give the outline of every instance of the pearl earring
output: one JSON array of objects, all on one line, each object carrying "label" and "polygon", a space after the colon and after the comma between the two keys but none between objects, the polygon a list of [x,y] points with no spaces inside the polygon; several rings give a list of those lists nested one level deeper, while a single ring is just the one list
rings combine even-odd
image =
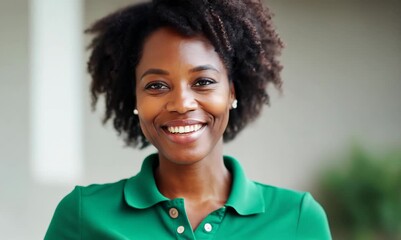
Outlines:
[{"label": "pearl earring", "polygon": [[235,100],[233,101],[231,107],[232,105],[232,109],[236,109],[238,105],[238,100],[237,99],[233,99]]},{"label": "pearl earring", "polygon": [[138,115],[138,110],[136,109],[134,109],[133,112],[134,115]]}]

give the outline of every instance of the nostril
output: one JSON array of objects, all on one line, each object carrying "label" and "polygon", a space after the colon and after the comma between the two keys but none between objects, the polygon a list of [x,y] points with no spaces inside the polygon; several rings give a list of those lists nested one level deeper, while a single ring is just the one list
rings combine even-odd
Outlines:
[{"label": "nostril", "polygon": [[185,113],[189,111],[192,111],[197,109],[199,105],[195,98],[188,96],[185,97],[183,96],[179,97],[176,97],[171,99],[166,105],[166,109],[169,111],[174,112]]}]

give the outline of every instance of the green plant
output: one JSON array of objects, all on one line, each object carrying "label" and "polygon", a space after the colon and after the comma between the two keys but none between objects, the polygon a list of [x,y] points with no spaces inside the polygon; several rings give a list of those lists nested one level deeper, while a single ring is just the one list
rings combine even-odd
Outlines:
[{"label": "green plant", "polygon": [[401,239],[401,152],[397,151],[386,154],[382,156],[377,156],[364,150],[356,145],[341,166],[327,170],[324,174],[320,182],[320,193],[322,204],[326,210],[332,227],[333,234],[341,236],[341,239],[356,239],[360,240],[377,239]]}]

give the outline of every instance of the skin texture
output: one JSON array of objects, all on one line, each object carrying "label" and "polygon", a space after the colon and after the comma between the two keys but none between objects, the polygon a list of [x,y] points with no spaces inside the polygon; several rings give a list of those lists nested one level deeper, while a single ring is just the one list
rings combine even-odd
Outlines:
[{"label": "skin texture", "polygon": [[[173,198],[181,197],[185,199],[186,209],[191,225],[195,229],[206,215],[222,206],[228,198],[231,182],[231,177],[223,162],[223,134],[227,126],[231,105],[235,98],[234,89],[228,79],[226,68],[211,44],[203,36],[189,37],[183,36],[168,28],[160,28],[151,34],[145,41],[142,56],[136,70],[136,90],[138,115],[142,131],[148,140],[158,149],[160,164],[155,174],[157,183],[160,190],[166,197]],[[198,131],[181,134],[168,132],[167,127],[191,126],[202,126]]]}]

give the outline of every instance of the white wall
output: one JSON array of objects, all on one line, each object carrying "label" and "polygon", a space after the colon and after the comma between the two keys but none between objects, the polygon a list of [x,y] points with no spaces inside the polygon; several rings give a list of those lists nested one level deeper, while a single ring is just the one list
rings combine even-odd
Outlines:
[{"label": "white wall", "polygon": [[[265,109],[263,117],[249,127],[233,142],[227,145],[225,152],[240,159],[251,178],[270,184],[310,191],[316,171],[321,167],[329,163],[330,156],[344,150],[355,137],[373,149],[401,145],[401,44],[401,2],[393,0],[378,1],[329,1],[307,0],[298,1],[268,0],[269,4],[276,14],[276,24],[283,39],[287,46],[282,57],[285,68],[283,73],[285,93],[281,96],[272,88],[272,106]],[[29,159],[29,94],[29,43],[28,0],[5,0],[0,2],[0,212],[0,239],[42,239],[57,202],[72,189],[71,185],[40,184],[32,180]],[[83,163],[85,177],[80,184],[114,181],[136,173],[144,156],[153,150],[140,151],[126,148],[110,126],[102,127],[100,122],[101,108],[95,113],[90,113],[89,96],[86,92],[84,100]],[[119,6],[131,1],[86,0],[85,5],[85,25]],[[82,79],[83,89],[89,86],[89,77]]]},{"label": "white wall", "polygon": [[28,137],[29,127],[29,103],[28,66],[28,5],[26,1],[16,1],[0,1],[0,238],[7,236],[11,239],[11,233],[18,233],[18,239],[25,234],[23,226],[27,223],[24,219],[26,209],[25,207],[26,203],[24,199],[29,191],[29,155],[28,151],[29,147]]}]

